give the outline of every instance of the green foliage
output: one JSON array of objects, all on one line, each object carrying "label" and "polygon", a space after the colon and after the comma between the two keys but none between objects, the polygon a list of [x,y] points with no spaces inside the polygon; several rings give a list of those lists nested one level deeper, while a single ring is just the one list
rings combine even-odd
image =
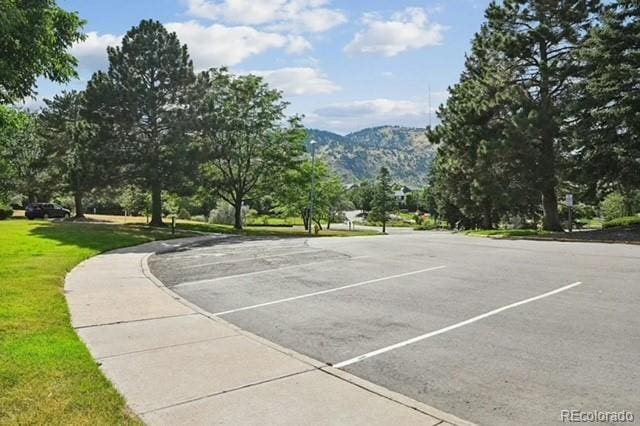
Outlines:
[{"label": "green foliage", "polygon": [[348,191],[348,196],[351,202],[355,208],[361,211],[366,212],[370,211],[372,207],[373,198],[374,194],[374,185],[368,181],[365,180],[354,186]]},{"label": "green foliage", "polygon": [[169,33],[158,21],[144,20],[125,34],[121,46],[108,48],[109,68],[107,73],[99,72],[93,75],[86,92],[90,113],[88,119],[100,127],[98,131],[109,143],[118,144],[124,161],[125,175],[131,183],[135,183],[150,191],[152,198],[152,225],[162,225],[162,191],[180,188],[187,181],[187,177],[196,170],[194,149],[187,131],[193,128],[188,102],[194,80],[193,66],[185,45],[181,45],[175,33]]},{"label": "green foliage", "polygon": [[310,159],[305,161],[290,169],[283,175],[281,184],[274,186],[274,197],[277,202],[276,211],[285,216],[298,216],[302,218],[305,228],[308,229],[309,223],[312,172],[314,176],[315,186],[314,209],[314,222],[325,220],[329,226],[340,218],[340,214],[350,206],[346,190],[341,180],[333,171],[327,162],[322,159],[316,159],[313,169]]},{"label": "green foliage", "polygon": [[146,214],[150,211],[151,201],[149,193],[134,185],[126,185],[119,193],[116,200],[121,207],[126,211],[128,215],[142,215]]},{"label": "green foliage", "polygon": [[87,114],[84,92],[71,91],[67,92],[63,91],[60,95],[55,96],[50,100],[45,100],[46,107],[39,116],[40,132],[47,143],[47,153],[49,157],[47,172],[55,178],[56,182],[61,183],[60,190],[71,192],[75,198],[75,217],[84,217],[83,198],[87,193],[96,188],[108,185],[117,179],[117,165],[114,160],[118,157],[112,145],[101,140],[93,124],[85,120]]},{"label": "green foliage", "polygon": [[84,35],[79,31],[85,22],[75,12],[68,12],[57,6],[55,0],[24,1],[0,0],[0,104],[10,104],[35,94],[34,87],[37,77],[42,76],[59,83],[65,83],[77,75],[75,68],[78,61],[66,51],[75,43],[84,39]]},{"label": "green foliage", "polygon": [[600,20],[602,24],[593,28],[589,37],[579,51],[578,59],[583,63],[583,77],[578,88],[574,103],[575,125],[571,127],[575,134],[574,157],[579,166],[576,170],[576,179],[585,184],[591,193],[603,192],[607,194],[613,187],[625,193],[640,188],[640,146],[638,142],[640,135],[640,124],[637,113],[640,109],[640,93],[637,89],[640,82],[640,3],[633,0],[618,0],[607,4]]},{"label": "green foliage", "polygon": [[615,192],[606,196],[601,204],[602,216],[608,221],[613,219],[632,215],[640,211],[640,192],[637,192],[625,195],[619,192]]},{"label": "green foliage", "polygon": [[444,229],[444,227],[442,223],[438,221],[432,220],[423,220],[416,224],[418,224],[418,226],[414,227],[414,230],[435,230]]},{"label": "green foliage", "polygon": [[101,252],[139,244],[157,239],[172,238],[169,232],[153,232],[114,226],[18,220],[0,222],[0,293],[2,297],[0,322],[0,424],[47,424],[53,421],[67,425],[97,424],[106,425],[139,424],[127,408],[124,400],[104,376],[95,360],[72,328],[63,288],[64,276],[80,262]]},{"label": "green foliage", "polygon": [[1,204],[0,205],[0,220],[4,220],[9,218],[12,217],[13,213],[13,209],[9,206]]},{"label": "green foliage", "polygon": [[[235,214],[235,207],[223,200],[220,200],[217,204],[215,208],[209,213],[209,223],[214,224],[231,225],[235,225],[236,221]],[[248,215],[250,210],[248,206],[243,205],[241,209],[241,216],[240,216],[242,224],[244,224]]]},{"label": "green foliage", "polygon": [[621,227],[640,226],[640,216],[627,216],[625,217],[621,217],[604,222],[602,225],[603,228],[616,228]]},{"label": "green foliage", "polygon": [[580,0],[544,2],[529,0],[507,0],[500,2],[492,2],[486,12],[487,22],[477,34],[460,83],[452,88],[447,103],[440,111],[441,124],[430,135],[440,145],[437,163],[431,176],[432,192],[440,213],[453,225],[461,223],[466,227],[492,228],[505,216],[523,216],[538,221],[538,206],[542,205],[544,229],[562,230],[558,210],[557,194],[559,183],[570,175],[571,158],[578,149],[571,145],[573,134],[568,125],[575,117],[571,98],[580,80],[577,53],[584,43],[599,7],[599,1],[585,2]]},{"label": "green foliage", "polygon": [[374,193],[372,204],[372,209],[367,219],[370,221],[378,222],[382,222],[382,233],[386,232],[386,225],[390,218],[390,213],[396,208],[396,202],[393,194],[390,173],[386,167],[382,167],[377,178]]},{"label": "green foliage", "polygon": [[33,114],[0,105],[0,201],[23,194],[28,201],[48,200],[57,187],[55,178],[49,169],[50,161],[46,140],[40,135],[38,118]]},{"label": "green foliage", "polygon": [[524,237],[547,236],[551,234],[551,232],[542,230],[522,229],[499,229],[497,230],[481,230],[467,231],[466,235],[485,237],[499,238],[520,237]]},{"label": "green foliage", "polygon": [[234,224],[239,230],[242,226],[241,207],[246,198],[261,192],[278,180],[287,169],[294,166],[303,149],[305,133],[297,116],[288,119],[289,127],[283,128],[280,124],[285,118],[287,103],[283,101],[281,92],[268,87],[261,77],[252,75],[244,76],[233,76],[225,68],[206,71],[199,75],[195,91],[202,95],[197,107],[205,161],[201,168],[207,185],[236,210]]}]

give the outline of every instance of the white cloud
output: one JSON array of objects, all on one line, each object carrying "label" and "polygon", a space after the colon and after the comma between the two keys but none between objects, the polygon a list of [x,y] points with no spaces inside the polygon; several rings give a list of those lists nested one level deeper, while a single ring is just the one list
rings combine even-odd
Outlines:
[{"label": "white cloud", "polygon": [[[427,100],[422,98],[414,100],[396,100],[384,98],[353,101],[334,104],[319,108],[310,113],[305,113],[305,125],[333,131],[340,133],[347,133],[368,127],[384,125],[401,125],[415,127],[425,127],[429,121],[429,112]],[[436,103],[434,102],[431,112],[433,120],[435,120]],[[438,92],[435,97],[439,102],[442,94]]]},{"label": "white cloud", "polygon": [[426,11],[422,8],[407,8],[403,11],[392,14],[389,20],[385,20],[379,14],[366,14],[363,18],[365,29],[357,33],[353,39],[343,50],[350,54],[381,54],[388,57],[392,57],[404,51],[437,45],[443,41],[446,28],[438,23],[430,23]]},{"label": "white cloud", "polygon": [[170,23],[165,25],[168,30],[176,32],[181,42],[188,45],[189,51],[194,61],[196,69],[206,69],[212,67],[237,65],[253,55],[259,54],[272,49],[283,48],[292,53],[299,53],[309,49],[310,46],[303,37],[286,37],[277,33],[261,31],[248,26],[238,26],[230,27],[218,24],[206,26],[194,21],[179,23]]},{"label": "white cloud", "polygon": [[426,106],[418,102],[407,100],[393,100],[382,98],[369,100],[355,101],[334,104],[329,106],[318,109],[315,111],[318,115],[330,118],[380,116],[403,116],[410,115],[417,116],[426,113]]},{"label": "white cloud", "polygon": [[70,52],[79,59],[79,68],[91,71],[95,71],[99,69],[105,69],[107,66],[107,55],[106,50],[108,46],[115,46],[120,45],[122,36],[110,34],[99,34],[96,32],[89,32],[85,40],[74,45]]},{"label": "white cloud", "polygon": [[305,32],[320,33],[328,30],[347,21],[347,17],[339,10],[328,8],[330,0],[184,0],[188,8],[187,13],[195,17],[244,25],[271,26],[275,30],[287,30],[297,32]]},{"label": "white cloud", "polygon": [[301,36],[297,35],[290,35],[288,38],[288,43],[287,52],[294,54],[299,54],[303,53],[312,49],[312,45],[308,40]]},{"label": "white cloud", "polygon": [[307,67],[292,67],[273,70],[263,71],[253,71],[252,74],[262,76],[269,85],[283,91],[286,96],[294,96],[323,94],[330,94],[341,90],[341,87],[327,78],[323,73],[316,69]]}]

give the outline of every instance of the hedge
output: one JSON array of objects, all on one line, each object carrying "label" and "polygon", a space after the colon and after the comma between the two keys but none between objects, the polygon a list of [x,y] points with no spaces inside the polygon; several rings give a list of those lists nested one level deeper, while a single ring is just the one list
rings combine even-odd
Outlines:
[{"label": "hedge", "polygon": [[626,217],[622,217],[610,220],[603,223],[602,227],[605,228],[628,227],[631,226],[640,226],[640,216],[628,216]]},{"label": "hedge", "polygon": [[2,205],[0,205],[0,220],[4,220],[9,218],[13,216],[13,209],[10,207]]}]

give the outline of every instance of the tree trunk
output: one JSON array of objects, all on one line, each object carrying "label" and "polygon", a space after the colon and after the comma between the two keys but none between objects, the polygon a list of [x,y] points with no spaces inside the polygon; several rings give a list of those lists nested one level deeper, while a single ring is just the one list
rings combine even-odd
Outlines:
[{"label": "tree trunk", "polygon": [[539,47],[540,49],[540,97],[541,101],[540,106],[541,146],[539,170],[542,200],[544,217],[543,218],[543,229],[551,231],[563,231],[558,212],[558,207],[556,191],[556,162],[554,145],[554,141],[557,133],[554,122],[555,118],[552,113],[552,102],[550,92],[548,72],[548,56],[547,47],[544,41],[540,41]]},{"label": "tree trunk", "polygon": [[558,205],[556,193],[554,186],[550,185],[542,191],[542,200],[544,217],[543,218],[543,229],[551,231],[556,231],[560,232],[563,231],[558,212]]},{"label": "tree trunk", "polygon": [[382,233],[386,233],[386,220],[383,220],[382,223]]},{"label": "tree trunk", "polygon": [[154,183],[152,186],[152,215],[150,225],[153,226],[157,226],[161,227],[165,225],[162,220],[162,208],[161,187],[159,183]]},{"label": "tree trunk", "polygon": [[236,201],[234,207],[235,212],[234,219],[234,228],[238,230],[242,230],[243,226],[242,219],[242,202],[237,200]]},{"label": "tree trunk", "polygon": [[489,202],[485,202],[483,207],[482,224],[482,228],[485,229],[492,229],[493,227],[490,203]]},{"label": "tree trunk", "polygon": [[77,191],[74,193],[75,211],[75,218],[85,218],[83,205],[82,201],[83,195],[81,191]]},{"label": "tree trunk", "polygon": [[309,223],[308,210],[309,209],[305,208],[301,210],[301,214],[303,221],[305,231],[308,231],[309,229]]}]

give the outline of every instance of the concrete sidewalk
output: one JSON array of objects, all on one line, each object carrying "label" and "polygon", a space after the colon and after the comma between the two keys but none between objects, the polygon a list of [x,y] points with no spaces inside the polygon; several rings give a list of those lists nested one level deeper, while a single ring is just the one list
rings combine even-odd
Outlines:
[{"label": "concrete sidewalk", "polygon": [[225,424],[256,425],[271,424],[286,425],[311,424],[386,425],[392,423],[406,425],[461,425],[469,423],[272,343],[242,330],[191,305],[167,289],[149,273],[145,259],[155,251],[167,250],[212,237],[200,237],[147,244],[98,256],[79,265],[66,278],[65,289],[74,327],[101,365],[103,371],[125,397],[130,408],[149,424]]}]

